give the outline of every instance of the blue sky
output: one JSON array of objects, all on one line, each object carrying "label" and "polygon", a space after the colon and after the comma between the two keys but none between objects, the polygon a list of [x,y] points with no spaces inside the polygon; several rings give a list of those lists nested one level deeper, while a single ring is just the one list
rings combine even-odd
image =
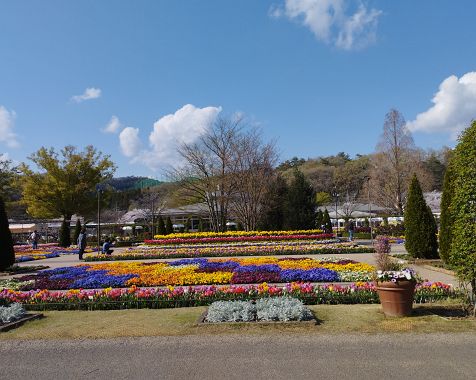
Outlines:
[{"label": "blue sky", "polygon": [[118,166],[117,175],[143,175],[161,178],[164,168],[177,160],[174,145],[180,140],[193,141],[217,116],[243,112],[251,122],[260,125],[265,139],[275,139],[283,160],[296,156],[308,158],[344,151],[352,155],[373,152],[381,132],[385,113],[394,106],[404,114],[418,146],[438,149],[444,145],[453,146],[458,132],[476,116],[476,29],[472,28],[476,2],[472,0],[446,1],[259,0],[79,1],[0,1],[0,152],[17,161],[23,161],[42,146],[60,148],[70,144],[82,149],[90,143],[109,156]]}]

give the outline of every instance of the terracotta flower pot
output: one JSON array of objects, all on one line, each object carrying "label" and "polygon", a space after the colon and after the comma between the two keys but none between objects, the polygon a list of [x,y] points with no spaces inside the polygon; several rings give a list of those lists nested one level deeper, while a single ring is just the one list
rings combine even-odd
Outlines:
[{"label": "terracotta flower pot", "polygon": [[378,281],[375,283],[377,292],[379,296],[383,311],[386,316],[393,316],[395,317],[408,316],[412,314],[412,309],[416,282],[412,280],[397,280],[397,282],[385,281],[382,282]]}]

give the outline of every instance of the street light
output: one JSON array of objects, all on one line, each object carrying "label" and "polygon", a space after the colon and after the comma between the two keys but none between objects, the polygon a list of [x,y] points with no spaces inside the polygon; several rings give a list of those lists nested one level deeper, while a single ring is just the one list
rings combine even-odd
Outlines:
[{"label": "street light", "polygon": [[98,203],[97,204],[97,241],[98,253],[100,253],[100,220],[101,216],[100,211],[100,203],[101,193],[102,191],[100,186],[99,183],[96,187]]},{"label": "street light", "polygon": [[337,225],[336,234],[336,239],[338,238],[339,230],[339,223],[337,211],[338,207],[338,201],[339,193],[338,195],[335,185],[333,189],[331,196],[335,198],[335,209],[336,227]]},{"label": "street light", "polygon": [[367,177],[368,196],[368,200],[369,218],[369,223],[370,231],[371,243],[373,247],[373,243],[372,224],[372,211],[371,207],[370,188],[370,177]]}]

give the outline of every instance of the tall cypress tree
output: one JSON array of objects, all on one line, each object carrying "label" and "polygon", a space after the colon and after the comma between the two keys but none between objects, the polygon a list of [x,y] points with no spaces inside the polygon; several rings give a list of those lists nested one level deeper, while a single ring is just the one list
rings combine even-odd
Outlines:
[{"label": "tall cypress tree", "polygon": [[315,191],[312,186],[301,171],[296,168],[294,171],[294,178],[289,187],[286,200],[285,221],[285,225],[287,229],[298,229],[296,230],[311,229],[315,227]]},{"label": "tall cypress tree", "polygon": [[317,229],[321,229],[323,224],[323,216],[324,216],[321,210],[319,209],[317,212],[316,216],[316,220],[315,225]]},{"label": "tall cypress tree", "polygon": [[166,234],[170,234],[173,233],[173,225],[170,217],[167,217],[166,222],[165,228],[166,230]]},{"label": "tall cypress tree", "polygon": [[415,258],[425,258],[429,259],[438,257],[436,232],[436,224],[430,209],[427,205],[422,192],[421,187],[416,175],[414,175],[411,182],[408,194],[404,217],[405,225],[405,247],[409,255]]},{"label": "tall cypress tree", "polygon": [[471,284],[472,291],[471,293],[473,304],[476,304],[476,190],[476,121],[473,121],[470,127],[465,130],[460,136],[458,144],[455,149],[451,164],[454,175],[453,181],[453,194],[451,202],[451,209],[453,230],[451,240],[451,246],[449,260],[450,264],[454,267],[457,275],[460,280]]},{"label": "tall cypress tree", "polygon": [[264,202],[261,209],[260,218],[258,225],[259,230],[281,230],[284,228],[285,210],[285,205],[287,197],[288,187],[286,181],[281,175],[277,175],[269,184]]},{"label": "tall cypress tree", "polygon": [[81,231],[82,226],[79,218],[78,218],[76,223],[73,238],[73,244],[76,244],[80,233]]},{"label": "tall cypress tree", "polygon": [[331,219],[327,209],[327,207],[324,212],[323,218],[323,222],[325,226],[325,232],[328,233],[332,233],[333,230],[332,225]]},{"label": "tall cypress tree", "polygon": [[454,222],[452,214],[451,205],[454,189],[453,184],[453,171],[451,163],[447,168],[445,173],[440,208],[441,212],[440,219],[439,244],[439,255],[443,261],[448,262],[450,254],[452,241],[453,225]]},{"label": "tall cypress tree", "polygon": [[163,216],[159,216],[158,225],[158,234],[161,235],[165,235],[166,233],[166,229],[164,221],[162,217]]},{"label": "tall cypress tree", "polygon": [[5,208],[5,204],[2,198],[0,196],[0,271],[2,271],[9,267],[13,265],[15,261],[15,256],[13,244],[13,241]]},{"label": "tall cypress tree", "polygon": [[69,247],[71,244],[70,230],[69,225],[69,221],[67,221],[63,220],[60,230],[59,235],[59,245],[62,247]]}]

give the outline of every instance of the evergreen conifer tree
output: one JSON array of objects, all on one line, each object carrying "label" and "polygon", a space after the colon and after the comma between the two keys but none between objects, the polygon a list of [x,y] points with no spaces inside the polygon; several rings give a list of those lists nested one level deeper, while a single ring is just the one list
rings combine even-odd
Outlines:
[{"label": "evergreen conifer tree", "polygon": [[281,175],[277,175],[273,181],[269,185],[265,199],[261,209],[260,218],[258,225],[259,230],[269,230],[276,231],[284,229],[285,210],[288,188],[286,181]]},{"label": "evergreen conifer tree", "polygon": [[451,208],[451,204],[454,191],[453,182],[453,171],[451,163],[447,168],[445,173],[440,208],[441,212],[440,219],[439,242],[439,253],[440,257],[443,261],[448,262],[450,254],[453,229],[453,224],[454,222]]},{"label": "evergreen conifer tree", "polygon": [[62,247],[69,247],[71,244],[70,230],[69,225],[69,221],[67,221],[63,220],[61,226],[59,233],[59,245]]},{"label": "evergreen conifer tree", "polygon": [[173,225],[170,217],[167,217],[166,221],[165,230],[166,230],[166,234],[170,234],[173,233]]},{"label": "evergreen conifer tree", "polygon": [[316,218],[315,226],[317,229],[321,229],[323,224],[323,218],[324,216],[321,210],[320,209],[317,211]]},{"label": "evergreen conifer tree", "polygon": [[159,236],[160,235],[165,235],[166,233],[166,229],[164,221],[162,217],[163,216],[159,216],[158,223],[158,227],[157,227]]},{"label": "evergreen conifer tree", "polygon": [[[476,121],[473,121],[470,127],[468,128],[460,135],[458,144],[455,149],[451,163],[451,167],[454,176],[453,178],[451,206],[451,220],[453,228],[451,239],[451,247],[450,251],[449,262],[454,268],[459,279],[470,284],[472,289],[471,294],[473,305],[476,305],[476,190]],[[476,313],[476,306],[474,312]]]},{"label": "evergreen conifer tree", "polygon": [[77,244],[78,238],[82,228],[82,226],[79,218],[78,218],[76,223],[73,238],[73,244]]},{"label": "evergreen conifer tree", "polygon": [[314,228],[315,224],[315,191],[312,186],[301,171],[296,168],[294,171],[294,178],[289,187],[287,195],[285,213],[285,225],[287,229],[292,229],[301,230]]},{"label": "evergreen conifer tree", "polygon": [[332,233],[333,229],[332,228],[332,224],[330,216],[328,212],[327,207],[324,212],[323,219],[323,223],[325,226],[325,232],[328,233]]},{"label": "evergreen conifer tree", "polygon": [[409,255],[415,258],[425,258],[429,259],[438,257],[436,232],[436,224],[433,216],[425,200],[417,177],[414,174],[409,188],[407,201],[404,214],[405,230],[405,247]]},{"label": "evergreen conifer tree", "polygon": [[15,261],[15,256],[13,244],[13,241],[5,208],[5,204],[2,198],[0,196],[0,271],[2,271],[9,267],[13,265]]}]

